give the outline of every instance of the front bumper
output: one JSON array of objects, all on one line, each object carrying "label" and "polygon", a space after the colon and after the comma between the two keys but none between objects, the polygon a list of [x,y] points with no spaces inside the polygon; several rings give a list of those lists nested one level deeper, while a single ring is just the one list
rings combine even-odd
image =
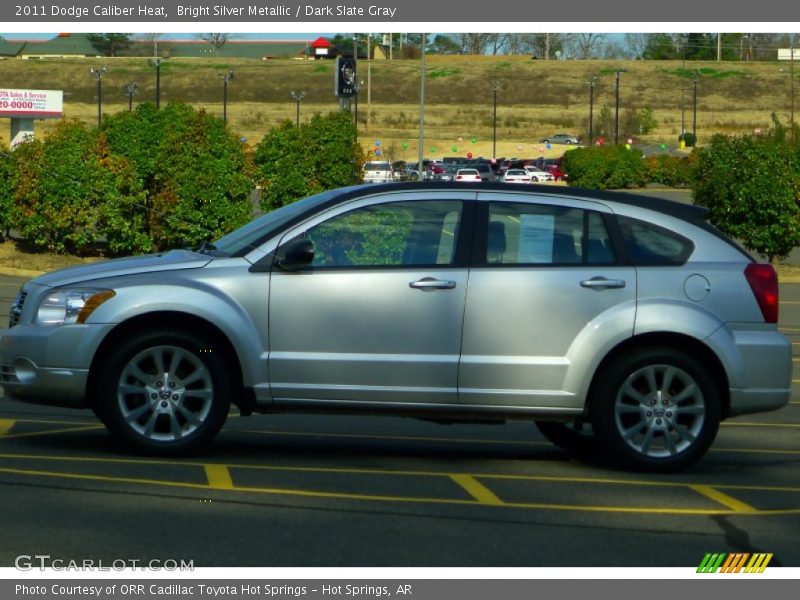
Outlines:
[{"label": "front bumper", "polygon": [[86,390],[90,366],[98,346],[107,333],[113,328],[112,324],[50,326],[18,325],[10,329],[0,330],[0,382],[5,396],[12,399],[57,406],[86,407]]}]

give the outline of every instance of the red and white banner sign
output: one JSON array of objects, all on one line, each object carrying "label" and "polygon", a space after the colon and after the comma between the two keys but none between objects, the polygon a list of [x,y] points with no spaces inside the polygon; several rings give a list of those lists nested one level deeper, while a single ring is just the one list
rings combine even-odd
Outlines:
[{"label": "red and white banner sign", "polygon": [[63,90],[28,90],[0,88],[0,117],[10,118],[61,118],[63,114]]}]

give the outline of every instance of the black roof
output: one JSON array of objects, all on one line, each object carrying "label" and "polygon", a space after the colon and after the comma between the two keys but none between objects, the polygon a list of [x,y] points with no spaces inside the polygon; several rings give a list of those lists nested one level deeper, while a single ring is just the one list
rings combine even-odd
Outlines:
[{"label": "black roof", "polygon": [[518,184],[509,184],[500,182],[458,183],[435,181],[424,181],[422,182],[399,182],[344,188],[338,200],[359,196],[367,192],[442,190],[501,191],[528,192],[540,194],[614,202],[655,211],[697,224],[698,221],[704,221],[708,208],[683,203],[644,194],[570,187],[561,187],[532,184],[521,190]]}]

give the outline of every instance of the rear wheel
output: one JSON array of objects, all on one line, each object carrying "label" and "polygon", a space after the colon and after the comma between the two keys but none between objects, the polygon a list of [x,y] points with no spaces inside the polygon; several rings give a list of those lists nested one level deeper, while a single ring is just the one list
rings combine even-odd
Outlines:
[{"label": "rear wheel", "polygon": [[620,357],[602,373],[591,398],[591,415],[593,428],[601,443],[608,447],[627,467],[655,471],[668,471],[680,469],[699,459],[707,450],[716,436],[721,416],[720,394],[717,385],[702,364],[687,354],[669,348],[643,348]]},{"label": "rear wheel", "polygon": [[571,454],[578,455],[584,455],[595,451],[598,446],[591,424],[587,421],[581,419],[568,422],[536,421],[537,428],[547,440]]},{"label": "rear wheel", "polygon": [[111,432],[135,450],[149,454],[176,455],[194,451],[209,443],[224,423],[230,406],[232,385],[227,366],[210,340],[178,330],[154,331],[145,332],[113,350],[102,372],[99,387],[98,413]]}]

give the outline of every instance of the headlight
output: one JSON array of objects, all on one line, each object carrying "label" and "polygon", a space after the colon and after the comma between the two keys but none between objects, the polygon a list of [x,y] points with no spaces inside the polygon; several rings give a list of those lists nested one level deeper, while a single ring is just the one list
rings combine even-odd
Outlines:
[{"label": "headlight", "polygon": [[73,289],[49,292],[40,302],[36,317],[36,324],[48,326],[68,324],[83,323],[99,305],[116,295],[113,290],[104,290]]}]

